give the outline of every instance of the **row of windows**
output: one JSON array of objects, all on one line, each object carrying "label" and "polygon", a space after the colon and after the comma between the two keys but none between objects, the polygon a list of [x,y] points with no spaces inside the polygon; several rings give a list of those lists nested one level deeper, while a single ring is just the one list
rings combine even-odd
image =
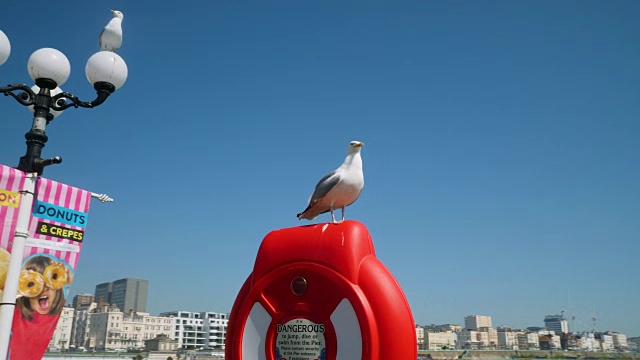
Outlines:
[{"label": "row of windows", "polygon": [[[199,313],[194,313],[182,312],[178,314],[180,318],[184,318],[201,319],[201,314]],[[222,319],[227,319],[227,314],[221,313],[205,313],[205,317],[207,318]]]}]

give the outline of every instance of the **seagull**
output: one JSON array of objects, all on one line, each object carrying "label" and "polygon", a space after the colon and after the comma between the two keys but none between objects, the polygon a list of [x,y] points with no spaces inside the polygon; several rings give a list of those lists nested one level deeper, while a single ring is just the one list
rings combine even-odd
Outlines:
[{"label": "seagull", "polygon": [[123,19],[123,13],[119,11],[115,10],[110,10],[113,14],[114,18],[112,18],[102,31],[99,37],[99,45],[101,51],[109,51],[114,52],[120,48],[122,44],[123,35],[121,26]]},{"label": "seagull", "polygon": [[326,175],[318,182],[313,193],[310,198],[308,207],[302,212],[296,215],[298,219],[305,219],[312,220],[317,216],[327,212],[331,212],[332,224],[340,223],[335,220],[334,211],[339,208],[342,210],[342,222],[344,221],[345,207],[351,204],[357,200],[364,186],[364,179],[362,167],[361,150],[364,143],[357,141],[351,141],[348,146],[346,158],[340,167]]}]

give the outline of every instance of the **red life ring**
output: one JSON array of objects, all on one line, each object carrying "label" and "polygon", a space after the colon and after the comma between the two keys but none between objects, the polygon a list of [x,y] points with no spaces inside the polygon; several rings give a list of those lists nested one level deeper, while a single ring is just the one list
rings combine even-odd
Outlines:
[{"label": "red life ring", "polygon": [[252,272],[243,285],[233,305],[227,330],[225,358],[229,360],[329,360],[384,359],[415,360],[417,356],[415,325],[406,297],[394,277],[376,257],[371,237],[365,226],[357,221],[346,221],[340,224],[320,224],[272,231],[262,241]]}]

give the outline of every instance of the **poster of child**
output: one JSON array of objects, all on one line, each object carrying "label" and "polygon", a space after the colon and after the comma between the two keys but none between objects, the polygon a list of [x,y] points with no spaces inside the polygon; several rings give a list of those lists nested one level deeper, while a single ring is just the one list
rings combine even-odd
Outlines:
[{"label": "poster of child", "polygon": [[40,360],[47,348],[54,332],[59,318],[65,303],[68,287],[73,279],[73,273],[70,266],[63,261],[51,255],[35,254],[25,260],[19,279],[19,296],[16,301],[13,321],[9,355],[9,359],[18,360]]}]

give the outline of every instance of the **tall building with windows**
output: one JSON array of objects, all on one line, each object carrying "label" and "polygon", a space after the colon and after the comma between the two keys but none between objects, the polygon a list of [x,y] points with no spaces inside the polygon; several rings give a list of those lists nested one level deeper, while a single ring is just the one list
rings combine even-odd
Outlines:
[{"label": "tall building with windows", "polygon": [[105,305],[111,304],[111,295],[113,282],[108,282],[106,283],[100,284],[96,286],[94,296],[94,301],[101,305],[103,304],[107,304]]},{"label": "tall building with windows", "polygon": [[565,333],[569,333],[569,329],[568,322],[563,315],[547,315],[544,319],[545,326],[548,330],[552,330],[557,334]]},{"label": "tall building with windows", "polygon": [[465,316],[464,321],[465,319],[465,329],[472,330],[478,330],[481,328],[492,328],[492,321],[491,316],[475,315],[471,315],[469,316]]},{"label": "tall building with windows", "polygon": [[126,312],[132,311],[137,312],[146,312],[148,287],[148,280],[130,278],[126,278],[111,282],[100,284],[95,287],[95,301],[99,304],[108,304],[117,306],[121,311]]}]

